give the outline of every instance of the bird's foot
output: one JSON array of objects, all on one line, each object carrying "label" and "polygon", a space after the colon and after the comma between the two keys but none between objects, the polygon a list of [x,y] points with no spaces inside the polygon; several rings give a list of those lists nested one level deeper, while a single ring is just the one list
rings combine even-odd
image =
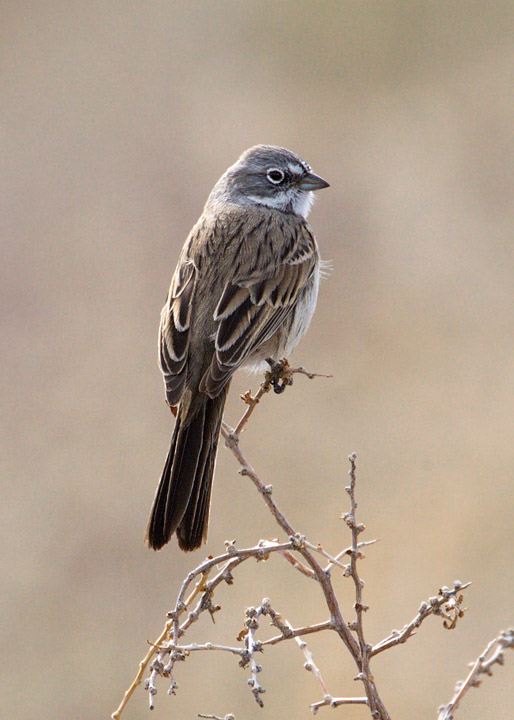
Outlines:
[{"label": "bird's foot", "polygon": [[279,394],[283,392],[287,386],[293,384],[293,373],[290,364],[286,358],[276,361],[272,357],[266,358],[266,362],[270,365],[270,370],[266,372],[266,382],[272,386],[275,393]]}]

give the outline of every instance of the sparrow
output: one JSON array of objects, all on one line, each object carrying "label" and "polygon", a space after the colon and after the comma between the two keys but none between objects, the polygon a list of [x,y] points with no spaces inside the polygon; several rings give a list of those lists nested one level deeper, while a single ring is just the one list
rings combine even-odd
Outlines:
[{"label": "sparrow", "polygon": [[199,548],[207,537],[212,483],[223,412],[231,379],[237,368],[266,371],[268,358],[276,361],[290,354],[307,330],[316,306],[320,277],[320,262],[318,246],[307,221],[314,191],[330,186],[296,154],[282,147],[259,145],[245,151],[217,182],[209,196],[199,219],[192,229],[182,249],[161,314],[157,357],[163,376],[167,403],[177,416],[169,451],[153,502],[145,538],[150,549],[159,550],[176,533],[180,549],[190,551]]}]

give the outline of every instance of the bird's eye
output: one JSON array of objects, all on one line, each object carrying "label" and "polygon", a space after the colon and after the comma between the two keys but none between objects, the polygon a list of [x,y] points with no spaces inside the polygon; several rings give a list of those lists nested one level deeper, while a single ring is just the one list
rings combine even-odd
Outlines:
[{"label": "bird's eye", "polygon": [[275,185],[279,185],[283,182],[285,178],[285,173],[281,170],[276,168],[272,168],[267,171],[267,177],[270,182]]}]

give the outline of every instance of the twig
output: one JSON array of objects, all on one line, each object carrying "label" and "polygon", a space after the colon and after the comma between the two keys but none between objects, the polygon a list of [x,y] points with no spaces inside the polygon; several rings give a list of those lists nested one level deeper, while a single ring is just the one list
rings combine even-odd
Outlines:
[{"label": "twig", "polygon": [[366,643],[364,635],[363,622],[363,615],[369,608],[363,603],[362,592],[364,584],[358,573],[357,562],[362,556],[358,546],[358,540],[360,533],[364,531],[365,525],[357,523],[356,516],[357,502],[355,498],[356,468],[356,454],[352,453],[349,457],[350,465],[350,485],[345,487],[350,499],[350,511],[342,516],[346,524],[350,528],[352,539],[349,573],[353,579],[355,590],[355,600],[354,607],[356,614],[356,620],[355,627],[359,643],[360,655],[360,672],[358,676],[364,686],[369,707],[373,717],[388,717],[387,713],[380,701],[371,674],[369,665],[371,646]]},{"label": "twig", "polygon": [[283,558],[296,569],[302,574],[311,579],[316,580],[316,576],[312,569],[308,567],[296,558],[290,551],[284,551],[280,553]]},{"label": "twig", "polygon": [[243,432],[244,428],[255,408],[264,394],[266,394],[271,388],[271,384],[269,379],[265,379],[261,385],[255,396],[251,396],[251,390],[248,390],[239,397],[249,406],[241,418],[233,432],[237,437]]},{"label": "twig", "polygon": [[306,660],[304,667],[307,671],[312,672],[321,688],[323,695],[323,700],[314,703],[309,706],[315,715],[321,706],[327,706],[336,707],[343,704],[368,704],[368,699],[360,697],[334,698],[328,691],[325,683],[319,669],[314,661],[313,656],[306,643],[297,636],[296,641],[303,653]]},{"label": "twig", "polygon": [[368,704],[368,699],[365,697],[333,697],[329,695],[321,701],[309,705],[314,715],[317,713],[318,709],[325,706],[329,706],[333,708],[343,705]]},{"label": "twig", "polygon": [[296,374],[300,374],[304,375],[309,379],[313,379],[318,377],[325,378],[332,378],[333,376],[332,374],[328,374],[316,373],[308,371],[300,365],[299,367],[295,368],[289,368],[288,372],[292,375]]},{"label": "twig", "polygon": [[255,700],[260,707],[264,706],[261,696],[265,691],[259,682],[258,675],[263,668],[255,661],[255,652],[261,651],[261,644],[255,640],[255,632],[259,625],[258,620],[261,614],[266,614],[267,609],[266,604],[268,601],[264,600],[259,608],[247,608],[246,613],[247,618],[245,625],[248,631],[245,639],[245,643],[250,663],[251,671],[251,677],[248,681],[253,693]]},{"label": "twig", "polygon": [[[235,428],[232,431],[227,424],[223,423],[225,431],[238,437],[243,431],[250,417],[263,395],[269,392],[273,385],[273,371],[265,373],[265,378],[255,396],[252,396],[250,389],[240,396],[243,401],[248,407]],[[310,372],[302,367],[292,368],[287,360],[283,359],[277,365],[280,370],[279,375],[285,385],[292,384],[292,378],[294,374],[301,374],[311,379],[318,377],[329,378],[333,376],[323,374]]]},{"label": "twig", "polygon": [[162,649],[166,651],[176,651],[185,654],[197,651],[219,651],[226,652],[240,656],[244,654],[244,652],[241,648],[219,645],[209,642],[202,644],[193,643],[188,645],[176,645],[171,644]]},{"label": "twig", "polygon": [[[144,658],[140,661],[137,674],[127,690],[125,692],[121,702],[116,710],[111,715],[112,720],[118,720],[131,697],[137,687],[142,681],[143,676],[148,664],[154,655],[155,653],[155,649],[153,645],[148,651]],[[167,629],[165,628],[155,643],[157,645],[164,641],[167,635]]]},{"label": "twig", "polygon": [[462,607],[463,597],[461,592],[470,586],[471,582],[463,584],[457,579],[452,589],[444,587],[439,590],[438,596],[429,598],[428,602],[423,602],[420,606],[418,613],[409,624],[405,625],[401,631],[393,630],[389,636],[372,647],[370,657],[374,656],[397,645],[404,643],[415,634],[417,629],[429,615],[441,615],[444,619],[443,623],[446,629],[454,629],[457,619],[463,616],[466,609]]},{"label": "twig", "polygon": [[[196,621],[201,613],[206,610],[214,611],[217,609],[212,606],[211,602],[214,591],[222,581],[232,585],[232,573],[235,568],[250,557],[254,557],[258,560],[265,560],[270,553],[283,551],[294,547],[294,542],[279,543],[261,540],[257,546],[251,548],[237,549],[233,543],[227,543],[228,551],[222,555],[206,560],[192,572],[186,578],[179,593],[174,611],[170,614],[173,631],[173,640],[176,645],[179,638],[191,624]],[[195,609],[189,613],[187,619],[179,626],[178,618],[182,608],[182,598],[193,579],[200,574],[204,575],[218,565],[222,565],[217,574],[213,579],[205,583],[205,589]]]},{"label": "twig", "polygon": [[281,634],[261,642],[261,646],[270,645],[275,645],[285,640],[309,634],[320,632],[326,630],[334,630],[332,622],[329,620],[325,622],[294,629],[288,624],[287,631]]},{"label": "twig", "polygon": [[[269,553],[282,551],[290,549],[295,546],[293,542],[277,543],[269,541],[261,541],[256,547],[235,550],[232,545],[227,552],[214,558],[210,558],[202,563],[193,571],[188,574],[181,587],[174,611],[169,614],[170,618],[166,623],[163,630],[157,639],[152,643],[150,648],[139,664],[136,676],[126,691],[120,704],[111,716],[112,720],[119,720],[120,716],[138,685],[142,682],[144,673],[155,653],[156,648],[163,650],[164,644],[172,631],[174,635],[174,646],[170,645],[164,652],[169,652],[170,647],[178,647],[178,639],[192,622],[196,620],[201,612],[212,608],[206,600],[201,601],[207,590],[211,597],[216,586],[222,581],[231,582],[231,571],[246,558],[255,557],[259,560],[268,557]],[[202,596],[196,609],[190,613],[184,624],[180,627],[178,620],[190,607],[198,595]],[[152,679],[158,674],[163,674],[158,663],[146,684],[150,695],[154,695]],[[215,566],[225,563],[218,575],[207,585],[208,574]],[[197,577],[201,577],[190,595],[184,599],[191,584]]]},{"label": "twig", "polygon": [[305,546],[320,554],[330,561],[331,566],[337,566],[344,571],[345,569],[345,565],[339,561],[336,557],[334,557],[324,550],[320,544],[315,545],[305,540]]},{"label": "twig", "polygon": [[504,650],[508,648],[514,648],[514,628],[510,628],[509,630],[501,632],[499,636],[492,640],[487,646],[481,655],[471,665],[471,669],[465,680],[457,683],[454,695],[447,706],[441,706],[438,711],[438,720],[453,720],[454,714],[467,691],[472,687],[477,687],[480,683],[480,675],[485,674],[491,677],[492,673],[492,666],[495,664],[504,665]]},{"label": "twig", "polygon": [[[350,546],[336,554],[334,559],[338,561],[346,555],[351,555],[352,551],[352,546]],[[359,542],[357,546],[359,550],[363,547],[369,546],[378,542],[378,539],[371,539],[373,540],[363,541]],[[331,562],[325,567],[325,571],[330,571],[335,564]],[[365,557],[361,552],[361,558]]]},{"label": "twig", "polygon": [[[117,709],[111,715],[112,720],[119,720],[120,716],[138,685],[141,684],[144,673],[155,652],[155,647],[159,647],[165,640],[169,633],[171,625],[171,621],[167,621],[163,630],[157,639],[151,646],[144,658],[139,662],[138,671],[133,681],[125,692],[121,702]],[[181,613],[187,609],[201,591],[199,583],[195,589],[183,604],[184,606]]]},{"label": "twig", "polygon": [[314,661],[313,656],[305,641],[298,637],[294,638],[302,651],[306,660],[304,667],[308,672],[312,672],[321,688],[324,698],[331,697],[330,693],[328,691],[319,669]]}]

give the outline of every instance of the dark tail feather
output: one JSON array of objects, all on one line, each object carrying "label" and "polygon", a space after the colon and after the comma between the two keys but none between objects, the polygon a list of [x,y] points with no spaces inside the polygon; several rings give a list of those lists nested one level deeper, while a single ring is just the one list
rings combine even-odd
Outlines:
[{"label": "dark tail feather", "polygon": [[146,533],[146,541],[150,547],[156,550],[162,548],[176,531],[180,548],[184,550],[193,550],[201,546],[207,535],[211,490],[217,447],[228,386],[216,397],[211,399],[207,395],[199,394],[195,396],[187,409],[180,405],[168,455],[154,500]]}]

